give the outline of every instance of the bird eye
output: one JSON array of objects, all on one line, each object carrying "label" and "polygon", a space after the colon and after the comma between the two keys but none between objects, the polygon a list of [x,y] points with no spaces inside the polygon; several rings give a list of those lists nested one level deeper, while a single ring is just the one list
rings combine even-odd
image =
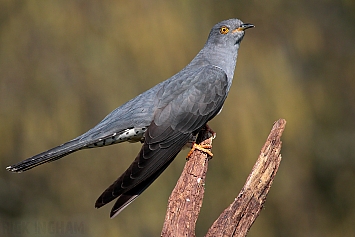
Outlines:
[{"label": "bird eye", "polygon": [[229,28],[226,26],[222,26],[220,29],[220,33],[223,34],[227,34],[229,32]]}]

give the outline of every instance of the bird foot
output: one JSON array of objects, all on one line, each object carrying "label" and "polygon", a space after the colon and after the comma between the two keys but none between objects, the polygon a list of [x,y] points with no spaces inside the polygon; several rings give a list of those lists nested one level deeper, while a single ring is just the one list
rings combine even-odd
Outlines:
[{"label": "bird foot", "polygon": [[210,145],[202,145],[194,143],[193,144],[193,145],[186,158],[186,160],[190,160],[189,159],[194,151],[197,149],[198,150],[205,153],[211,157],[213,157],[213,153],[209,150],[207,150],[212,148],[212,146]]}]

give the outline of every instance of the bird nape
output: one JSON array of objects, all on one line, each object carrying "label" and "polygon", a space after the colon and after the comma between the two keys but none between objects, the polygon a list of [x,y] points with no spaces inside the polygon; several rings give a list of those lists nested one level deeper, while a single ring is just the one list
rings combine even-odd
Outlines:
[{"label": "bird nape", "polygon": [[216,24],[211,30],[206,43],[202,49],[188,65],[175,75],[141,94],[114,110],[93,128],[76,138],[68,142],[8,167],[7,170],[14,172],[23,172],[39,165],[59,159],[78,150],[106,146],[127,141],[132,142],[139,141],[143,143],[141,150],[133,162],[123,174],[110,186],[103,192],[96,202],[95,207],[99,208],[118,198],[109,216],[114,217],[132,202],[163,172],[187,143],[194,139],[197,133],[213,118],[219,113],[230,89],[234,73],[239,46],[244,36],[246,29],[255,27],[251,24],[245,23],[238,19],[229,19]]}]

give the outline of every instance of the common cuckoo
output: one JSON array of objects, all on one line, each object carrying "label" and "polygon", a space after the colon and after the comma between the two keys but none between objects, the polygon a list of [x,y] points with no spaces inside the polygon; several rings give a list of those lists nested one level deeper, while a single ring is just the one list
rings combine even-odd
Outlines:
[{"label": "common cuckoo", "polygon": [[11,166],[6,169],[13,172],[20,172],[28,170],[36,166],[59,159],[69,154],[82,149],[101,147],[123,142],[143,142],[142,148],[134,161],[122,175],[110,186],[103,192],[96,202],[95,207],[99,208],[117,198],[116,202],[111,211],[110,216],[114,217],[138,197],[167,167],[174,159],[183,147],[194,138],[205,125],[220,112],[231,86],[237,58],[238,50],[247,28],[255,27],[251,24],[244,23],[238,19],[229,19],[216,24],[211,30],[207,41],[202,49],[188,65],[175,75],[141,94],[114,110],[92,129],[70,141]]}]

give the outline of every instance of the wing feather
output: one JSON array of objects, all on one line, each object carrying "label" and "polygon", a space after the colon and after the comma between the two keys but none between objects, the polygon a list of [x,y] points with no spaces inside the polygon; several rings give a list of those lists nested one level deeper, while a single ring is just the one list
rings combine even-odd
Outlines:
[{"label": "wing feather", "polygon": [[111,217],[116,215],[135,199],[161,174],[177,155],[186,143],[191,139],[192,135],[196,133],[210,120],[219,112],[227,96],[228,79],[225,73],[219,68],[212,66],[206,66],[197,71],[184,80],[185,84],[189,80],[191,81],[187,89],[178,91],[172,90],[171,86],[167,85],[158,93],[160,101],[153,119],[145,134],[145,140],[140,152],[134,161],[126,171],[107,189],[102,194],[98,199],[95,205],[98,208],[119,197],[111,212]]}]

